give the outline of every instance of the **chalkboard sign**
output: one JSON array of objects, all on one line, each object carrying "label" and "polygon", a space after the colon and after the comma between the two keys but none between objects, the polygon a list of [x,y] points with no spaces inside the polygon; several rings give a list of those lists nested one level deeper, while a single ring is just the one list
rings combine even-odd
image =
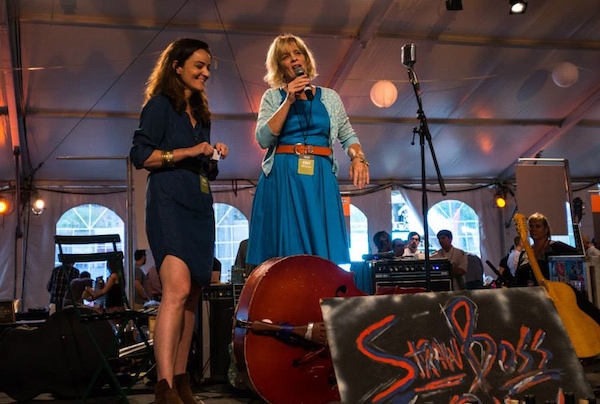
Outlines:
[{"label": "chalkboard sign", "polygon": [[337,381],[343,403],[357,404],[362,403],[503,403],[507,398],[524,399],[525,395],[535,395],[537,402],[556,399],[560,389],[565,392],[573,392],[577,398],[593,397],[593,393],[552,301],[541,287],[421,293],[410,295],[390,295],[323,299],[321,305]]}]

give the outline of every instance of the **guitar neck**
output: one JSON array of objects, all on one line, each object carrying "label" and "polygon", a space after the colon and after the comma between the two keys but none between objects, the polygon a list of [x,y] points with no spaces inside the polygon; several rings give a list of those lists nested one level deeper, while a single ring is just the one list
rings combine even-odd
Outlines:
[{"label": "guitar neck", "polygon": [[576,222],[573,222],[573,231],[575,242],[575,246],[580,254],[584,255],[585,253],[585,249],[583,244],[582,235],[581,237],[580,223]]},{"label": "guitar neck", "polygon": [[532,271],[537,282],[539,286],[544,286],[547,280],[544,276],[538,263],[537,258],[533,249],[528,242],[524,242],[523,245],[529,260],[530,266],[531,264]]}]

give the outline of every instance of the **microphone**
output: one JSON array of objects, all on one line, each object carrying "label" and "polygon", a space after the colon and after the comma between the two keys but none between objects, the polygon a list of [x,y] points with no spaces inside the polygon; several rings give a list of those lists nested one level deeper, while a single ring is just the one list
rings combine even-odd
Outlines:
[{"label": "microphone", "polygon": [[416,62],[416,48],[415,44],[406,44],[402,46],[401,58],[402,64],[408,68],[412,68],[413,66]]},{"label": "microphone", "polygon": [[[308,86],[305,86],[303,90],[306,96],[309,101],[312,101],[314,97],[311,86],[307,85]],[[302,67],[298,66],[294,69],[294,72],[297,78],[298,77],[306,74]]]}]

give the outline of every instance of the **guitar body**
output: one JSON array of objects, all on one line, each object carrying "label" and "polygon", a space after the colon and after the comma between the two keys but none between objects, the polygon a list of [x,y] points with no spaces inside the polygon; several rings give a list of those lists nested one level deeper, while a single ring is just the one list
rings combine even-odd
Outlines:
[{"label": "guitar body", "polygon": [[598,323],[581,309],[576,296],[577,291],[568,284],[561,282],[546,281],[544,285],[548,294],[555,304],[556,308],[571,341],[579,358],[587,358],[600,355],[600,327]]},{"label": "guitar body", "polygon": [[533,273],[538,284],[546,289],[548,295],[552,299],[578,357],[583,358],[588,358],[600,355],[600,325],[598,321],[600,315],[596,314],[589,315],[590,310],[599,311],[594,307],[583,307],[583,297],[576,295],[580,293],[566,283],[550,281],[544,277],[538,263],[534,252],[528,241],[527,218],[518,212],[514,218],[518,233],[523,241],[523,246],[529,259]]},{"label": "guitar body", "polygon": [[272,334],[262,334],[239,326],[239,321],[268,321],[274,324],[288,324],[292,326],[300,326],[323,321],[320,305],[320,298],[359,296],[366,295],[353,283],[353,274],[346,272],[330,261],[315,256],[299,255],[282,258],[275,258],[268,260],[256,268],[247,280],[241,292],[235,314],[233,336],[234,355],[238,372],[244,383],[268,402],[274,404],[323,404],[340,400],[329,350],[301,340],[286,341]]}]

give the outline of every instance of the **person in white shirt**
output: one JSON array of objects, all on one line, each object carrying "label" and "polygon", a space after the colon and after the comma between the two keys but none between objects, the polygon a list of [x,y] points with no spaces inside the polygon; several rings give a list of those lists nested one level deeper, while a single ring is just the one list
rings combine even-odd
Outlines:
[{"label": "person in white shirt", "polygon": [[516,236],[514,239],[513,249],[510,252],[508,257],[507,264],[512,275],[514,276],[519,265],[519,261],[522,261],[523,248],[522,241],[520,236]]},{"label": "person in white shirt", "polygon": [[442,230],[437,233],[438,240],[442,248],[432,255],[431,258],[444,258],[450,261],[452,268],[453,290],[462,290],[466,288],[465,274],[467,273],[468,263],[468,259],[467,254],[463,250],[453,247],[452,242],[453,236],[451,230]]},{"label": "person in white shirt", "polygon": [[413,231],[408,234],[407,242],[406,246],[404,250],[403,257],[418,258],[419,251],[418,249],[421,241],[419,233]]},{"label": "person in white shirt", "polygon": [[595,256],[600,256],[600,250],[590,241],[589,236],[585,235],[582,238],[583,243],[586,255],[590,257]]},{"label": "person in white shirt", "polygon": [[392,251],[394,255],[394,257],[402,257],[405,249],[405,242],[401,239],[397,238],[393,240],[392,241]]}]

